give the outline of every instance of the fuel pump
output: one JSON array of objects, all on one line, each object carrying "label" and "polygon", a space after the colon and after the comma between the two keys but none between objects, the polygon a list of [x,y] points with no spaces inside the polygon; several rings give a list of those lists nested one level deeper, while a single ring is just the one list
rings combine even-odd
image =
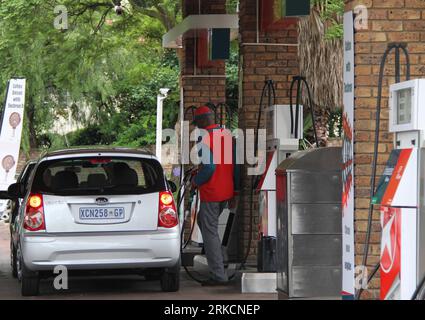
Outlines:
[{"label": "fuel pump", "polygon": [[[276,170],[281,162],[300,150],[300,142],[304,137],[304,107],[301,103],[303,90],[307,90],[309,107],[311,112],[314,126],[314,136],[317,147],[319,144],[316,131],[316,123],[313,102],[310,89],[306,80],[300,76],[295,76],[291,84],[290,91],[290,105],[276,105],[276,95],[273,81],[268,79],[265,83],[260,101],[258,114],[257,133],[255,141],[255,156],[259,156],[258,149],[259,133],[262,118],[265,114],[267,137],[265,157],[263,155],[263,163],[265,163],[265,172],[261,175],[252,177],[250,221],[253,217],[253,209],[254,195],[258,195],[259,203],[258,214],[259,218],[258,233],[257,273],[247,272],[242,275],[242,292],[276,292],[277,250],[277,193]],[[295,87],[297,88],[296,101],[294,106],[293,93]],[[247,260],[252,239],[250,240],[244,262]]]},{"label": "fuel pump", "polygon": [[[279,163],[295,152],[299,150],[299,140],[303,138],[303,107],[298,103],[295,109],[295,121],[293,107],[289,105],[270,105],[265,109],[266,115],[266,128],[267,132],[266,153],[266,166],[265,171],[256,187],[259,201],[259,237],[257,261],[257,267],[259,272],[276,272],[275,262],[276,240],[276,184],[275,171]],[[296,125],[293,124],[296,120]]]},{"label": "fuel pump", "polygon": [[[362,266],[366,266],[368,260],[370,239],[371,237],[374,206],[381,203],[384,194],[394,172],[395,164],[394,162],[398,162],[398,157],[396,153],[402,152],[400,150],[406,147],[407,136],[413,132],[421,130],[418,126],[417,117],[414,121],[406,115],[402,117],[405,124],[400,126],[394,121],[401,115],[397,112],[405,113],[404,108],[408,108],[411,112],[412,103],[419,103],[411,97],[410,102],[407,96],[394,95],[397,87],[392,87],[393,92],[392,96],[397,98],[397,102],[390,98],[390,132],[396,133],[395,149],[392,153],[387,167],[377,187],[376,184],[378,153],[378,149],[380,141],[382,93],[385,67],[390,54],[394,51],[395,57],[395,84],[399,83],[401,75],[400,53],[404,54],[406,62],[406,80],[410,81],[410,57],[405,43],[390,43],[385,51],[381,61],[378,86],[378,93],[376,113],[375,139],[373,156],[371,180],[370,197],[371,201],[369,207],[368,222],[363,257]],[[368,279],[368,284],[373,278],[380,268],[382,281],[381,290],[381,298],[386,299],[399,298],[406,299],[405,292],[401,294],[400,277],[400,270],[386,267],[382,267],[382,260],[387,260],[389,256],[391,261],[396,262],[395,265],[400,266],[400,259],[396,260],[397,254],[396,245],[391,246],[390,251],[386,251],[384,243],[381,255],[381,261],[374,269]],[[391,209],[391,203],[387,203],[381,207],[381,220],[384,231],[383,241],[388,238],[388,228],[398,230],[393,232],[393,245],[398,243],[396,234],[400,236],[399,224],[388,225],[388,221],[400,221],[392,219],[394,212],[401,208],[397,203],[392,204],[399,209],[395,210]],[[411,139],[411,143],[415,140],[416,148],[420,148],[419,139]],[[359,289],[356,294],[356,298],[360,299],[363,289]],[[391,274],[392,280],[385,280],[387,274]],[[410,91],[418,96],[418,89]],[[413,125],[409,128],[406,124],[411,122]],[[387,287],[391,281],[391,288]],[[400,177],[399,173],[394,177]],[[385,253],[390,252],[390,256]],[[398,104],[403,105],[399,108]],[[414,113],[410,113],[410,117]],[[419,116],[416,112],[415,116]]]},{"label": "fuel pump", "polygon": [[[270,99],[272,91],[268,93],[269,99],[269,103],[266,109],[267,150],[266,161],[266,169],[259,182],[256,188],[259,198],[259,240],[257,260],[258,272],[276,272],[276,267],[275,260],[277,229],[276,202],[276,179],[275,172],[280,163],[299,150],[300,142],[304,137],[304,109],[301,104],[303,89],[307,89],[308,101],[313,122],[313,129],[316,146],[319,146],[314,109],[310,88],[305,78],[300,76],[294,77],[290,87],[290,105],[278,105],[271,103],[274,98]],[[293,102],[293,92],[296,86],[296,102],[294,106]],[[266,83],[265,89],[270,88],[270,83]]]},{"label": "fuel pump", "polygon": [[425,187],[423,182],[425,175],[425,79],[418,79],[395,84],[390,87],[390,114],[389,131],[395,134],[395,149],[391,154],[386,169],[378,185],[377,191],[373,199],[373,204],[380,204],[382,231],[380,268],[381,274],[381,299],[390,300],[407,300],[411,298],[424,277],[425,272]]}]

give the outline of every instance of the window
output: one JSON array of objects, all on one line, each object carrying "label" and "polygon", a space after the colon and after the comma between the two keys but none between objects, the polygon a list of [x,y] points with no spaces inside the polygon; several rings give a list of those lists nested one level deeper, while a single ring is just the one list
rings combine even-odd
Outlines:
[{"label": "window", "polygon": [[41,162],[35,175],[32,191],[41,193],[59,195],[98,195],[131,194],[144,194],[162,191],[166,189],[166,183],[161,165],[155,160],[150,159],[103,157],[85,157]]},{"label": "window", "polygon": [[397,124],[400,125],[406,124],[410,124],[412,119],[412,89],[408,88],[409,89],[404,89],[397,92]]}]

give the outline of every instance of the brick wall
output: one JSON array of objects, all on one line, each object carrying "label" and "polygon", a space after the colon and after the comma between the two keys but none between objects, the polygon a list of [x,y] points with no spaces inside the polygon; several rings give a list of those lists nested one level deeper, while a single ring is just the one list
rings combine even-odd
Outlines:
[{"label": "brick wall", "polygon": [[[355,109],[355,186],[355,199],[356,265],[362,264],[362,256],[368,213],[372,156],[375,125],[375,114],[379,68],[380,60],[389,42],[407,42],[412,64],[412,78],[425,77],[425,19],[425,1],[417,0],[364,0],[362,1],[346,1],[346,11],[353,9],[357,5],[365,5],[368,9],[369,18],[368,29],[356,31],[355,37],[356,69],[355,94],[356,98]],[[388,85],[394,82],[394,57],[392,56],[385,71],[387,76],[384,82],[384,93],[381,128],[381,141],[379,148],[378,172],[381,173],[393,147],[393,136],[388,133]],[[370,268],[379,262],[380,246],[380,232],[379,213],[375,211],[369,263]],[[375,299],[379,297],[379,289],[380,283],[379,276],[372,282],[369,291],[365,292],[363,299]],[[404,68],[401,75],[405,75]]]},{"label": "brick wall", "polygon": [[[225,87],[226,83],[225,76],[225,66],[224,61],[216,63],[213,67],[208,67],[200,68],[196,66],[196,39],[197,31],[192,31],[185,35],[181,70],[182,68],[182,87],[184,91],[183,95],[185,107],[189,107],[193,105],[199,106],[210,101],[216,104],[225,102]],[[207,1],[189,0],[184,0],[184,6],[183,13],[185,17],[191,14],[222,14],[226,13],[226,0],[211,0]]]},{"label": "brick wall", "polygon": [[[242,96],[241,107],[239,111],[239,125],[240,129],[256,128],[257,124],[258,111],[262,89],[266,80],[271,79],[276,82],[277,104],[289,104],[289,89],[292,77],[298,74],[297,47],[293,45],[297,43],[297,27],[293,24],[286,29],[275,32],[259,33],[259,43],[269,43],[290,44],[277,46],[265,45],[246,45],[257,41],[257,34],[256,30],[257,20],[256,1],[248,0],[240,0],[240,19],[240,52],[243,72],[242,81]],[[250,221],[250,201],[251,177],[246,177],[246,170],[244,170],[243,181],[242,201],[244,217],[240,224],[240,237],[242,252],[245,253],[249,237],[250,225],[253,225],[253,245],[250,258],[254,259],[257,252],[256,248],[258,235],[258,208],[255,202],[253,221]]]}]

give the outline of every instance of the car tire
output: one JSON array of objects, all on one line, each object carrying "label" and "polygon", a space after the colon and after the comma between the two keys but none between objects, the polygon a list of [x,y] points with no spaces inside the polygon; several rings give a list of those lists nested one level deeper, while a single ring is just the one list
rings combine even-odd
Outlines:
[{"label": "car tire", "polygon": [[31,277],[29,276],[23,276],[21,282],[21,293],[23,297],[37,296],[39,293],[39,286],[40,280],[38,276]]},{"label": "car tire", "polygon": [[161,284],[161,288],[163,292],[175,292],[179,291],[180,285],[180,265],[181,267],[180,260],[175,267],[167,269],[166,268],[161,276],[160,282]]},{"label": "car tire", "polygon": [[21,284],[21,295],[25,297],[36,296],[39,294],[39,287],[40,279],[38,273],[28,270],[24,262],[21,254],[18,255],[20,256],[16,258],[19,259],[19,267],[17,263],[17,270],[18,278]]},{"label": "car tire", "polygon": [[16,255],[16,251],[12,244],[11,247],[11,261],[12,277],[16,279],[18,278],[17,261]]}]

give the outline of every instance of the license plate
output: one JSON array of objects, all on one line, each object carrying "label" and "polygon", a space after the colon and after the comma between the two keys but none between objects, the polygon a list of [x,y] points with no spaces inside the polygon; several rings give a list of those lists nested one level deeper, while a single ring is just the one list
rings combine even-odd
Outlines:
[{"label": "license plate", "polygon": [[125,218],[125,209],[122,207],[116,207],[114,208],[80,208],[79,210],[79,214],[80,220],[108,220],[113,219],[120,220]]}]

